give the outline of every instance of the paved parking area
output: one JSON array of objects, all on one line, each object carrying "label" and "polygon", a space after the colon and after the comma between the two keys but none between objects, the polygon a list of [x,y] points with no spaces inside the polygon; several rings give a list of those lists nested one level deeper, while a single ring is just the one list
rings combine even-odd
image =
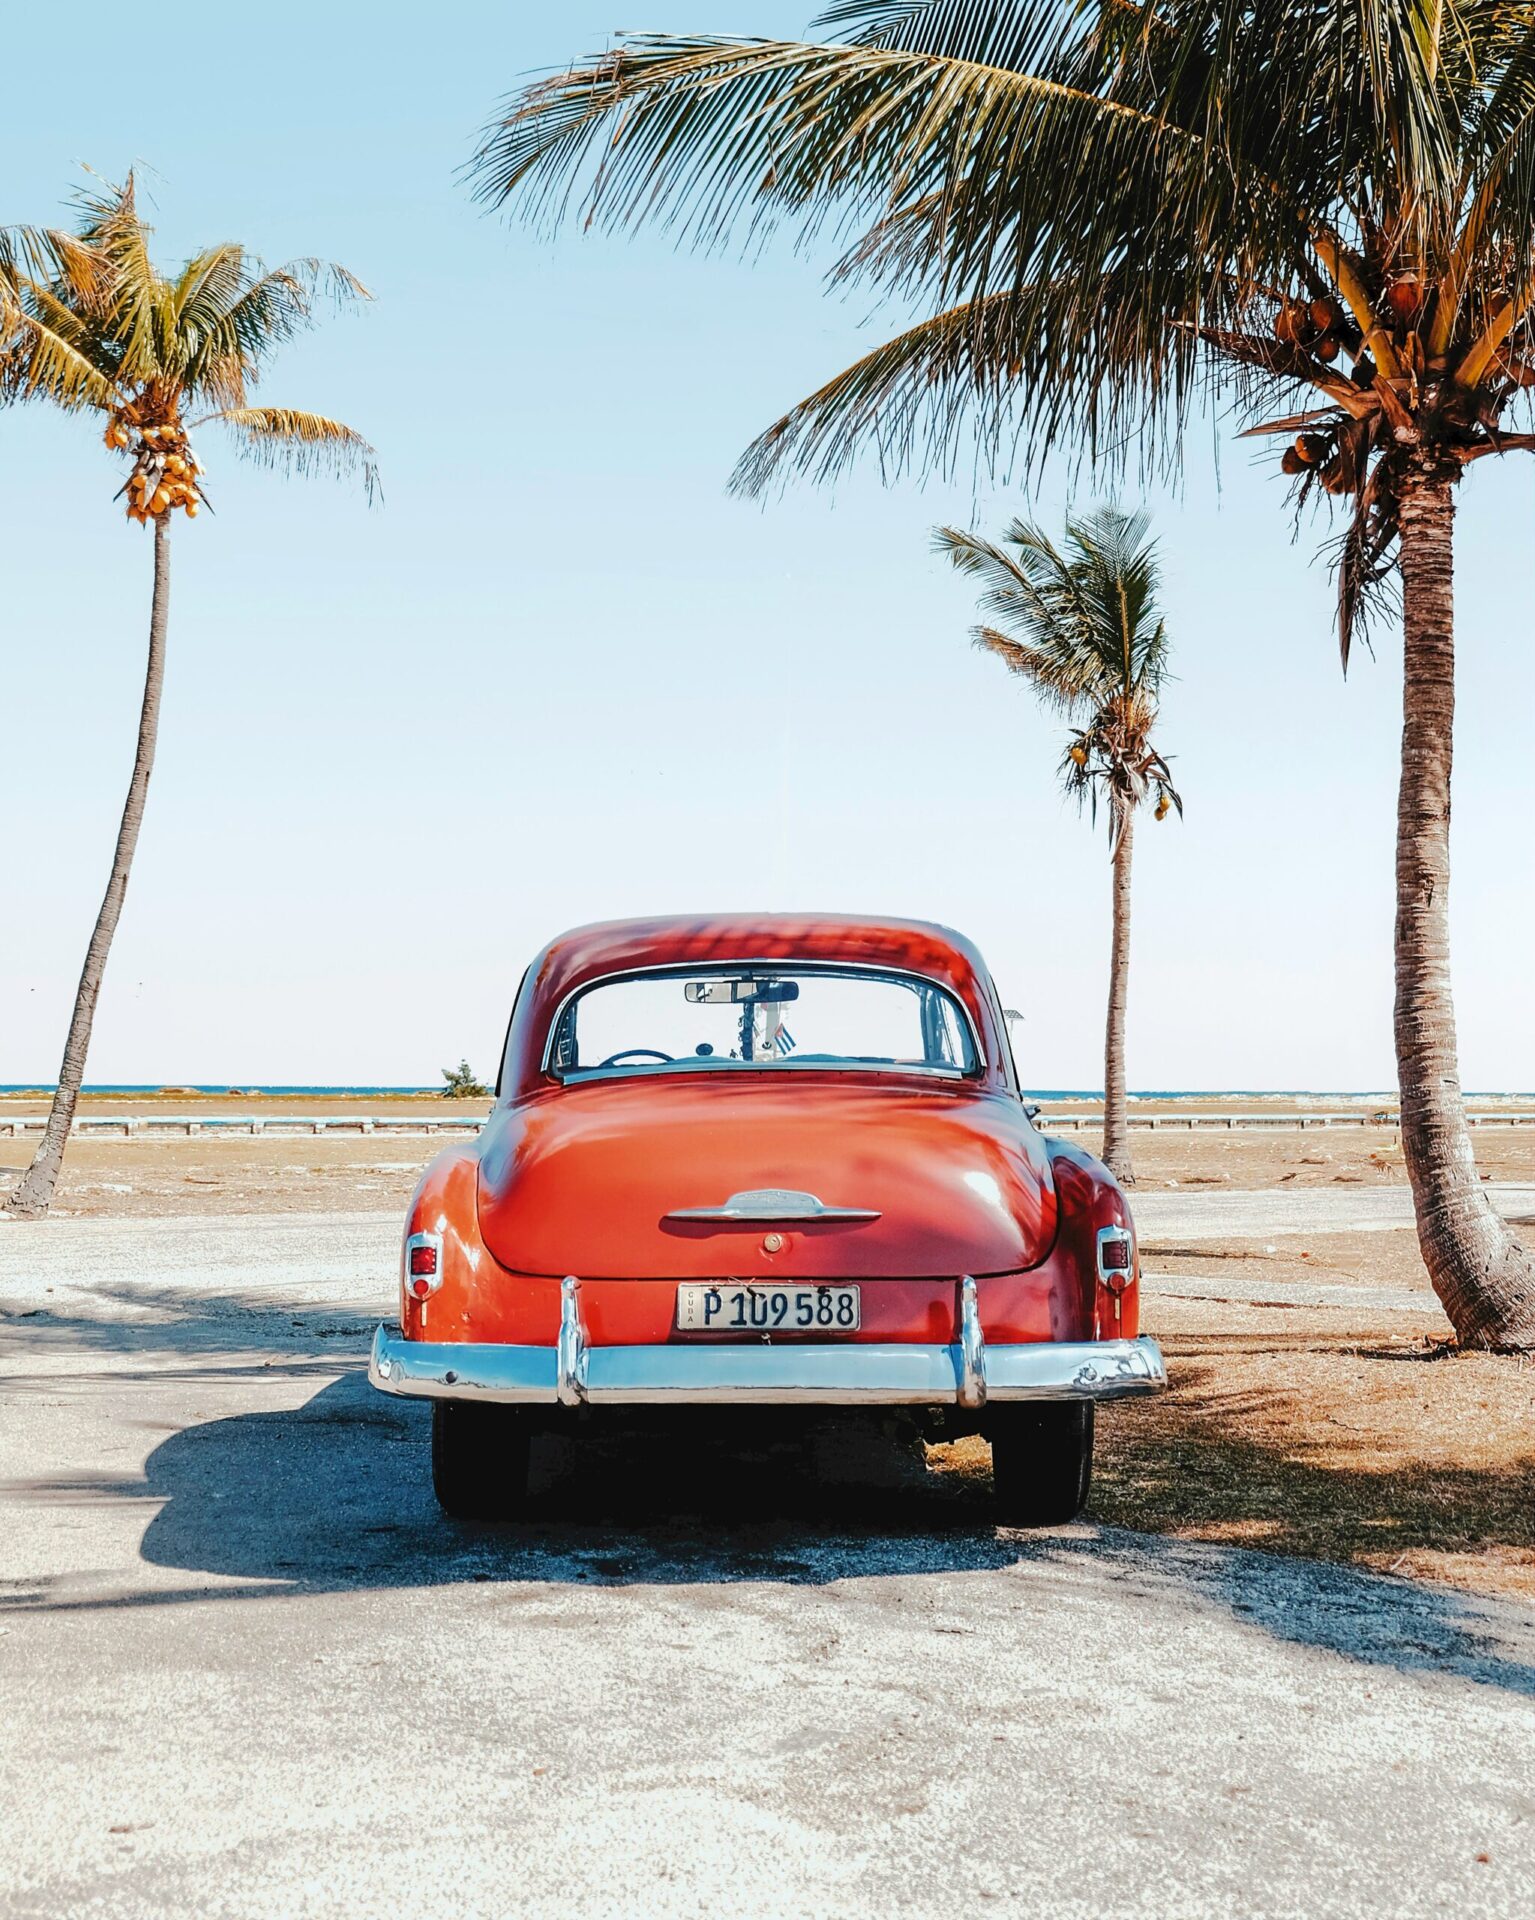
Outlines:
[{"label": "paved parking area", "polygon": [[1081,1525],[1038,1536],[997,1533],[968,1495],[946,1492],[883,1435],[814,1428],[776,1451],[726,1423],[612,1436],[584,1457],[547,1443],[538,1458],[539,1512],[517,1529],[447,1524],[429,1498],[424,1410],[372,1395],[358,1369],[367,1326],[386,1307],[397,1220],[340,1215],[332,1221],[68,1222],[0,1228],[0,1753],[7,1812],[0,1904],[5,1916],[156,1916],[773,1915],[1524,1915],[1535,1878],[1535,1617],[1522,1608],[1346,1570]]}]

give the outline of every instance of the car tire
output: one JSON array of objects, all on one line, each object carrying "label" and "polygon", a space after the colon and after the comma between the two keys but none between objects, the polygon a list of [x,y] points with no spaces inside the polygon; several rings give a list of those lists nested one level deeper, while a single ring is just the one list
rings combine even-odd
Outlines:
[{"label": "car tire", "polygon": [[1029,1402],[995,1410],[989,1423],[992,1452],[995,1511],[998,1524],[1013,1527],[1038,1527],[1064,1524],[1076,1518],[1085,1506],[1090,1486],[1094,1432],[1094,1407],[1090,1401]]},{"label": "car tire", "polygon": [[432,1406],[432,1477],[435,1496],[444,1511],[456,1518],[476,1520],[506,1520],[519,1516],[526,1505],[529,1457],[529,1434],[525,1416],[517,1408],[438,1400]]}]

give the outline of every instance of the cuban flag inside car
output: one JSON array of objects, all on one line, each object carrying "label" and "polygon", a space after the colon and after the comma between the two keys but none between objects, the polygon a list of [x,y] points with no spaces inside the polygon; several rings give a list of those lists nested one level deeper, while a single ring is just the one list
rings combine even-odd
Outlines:
[{"label": "cuban flag inside car", "polygon": [[780,1026],[775,1037],[775,1047],[778,1054],[786,1055],[795,1048],[796,1042],[786,1027]]}]

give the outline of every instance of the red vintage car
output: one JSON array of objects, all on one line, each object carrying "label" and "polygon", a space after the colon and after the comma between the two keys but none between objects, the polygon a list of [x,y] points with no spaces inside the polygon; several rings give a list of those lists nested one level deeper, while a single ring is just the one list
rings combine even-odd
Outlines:
[{"label": "red vintage car", "polygon": [[555,939],[528,969],[515,1000],[491,1118],[476,1142],[451,1147],[429,1163],[413,1199],[404,1236],[399,1323],[376,1331],[369,1378],[380,1390],[433,1401],[433,1486],[449,1513],[485,1518],[514,1516],[526,1495],[529,1434],[536,1423],[581,1424],[609,1407],[736,1404],[945,1410],[945,1431],[980,1430],[991,1439],[998,1519],[1013,1526],[1067,1521],[1087,1498],[1096,1401],[1159,1390],[1167,1378],[1157,1342],[1140,1334],[1137,1248],[1126,1198],[1104,1166],[1073,1142],[1038,1134],[1018,1085],[1001,1004],[979,954],[964,938],[932,924],[825,917],[747,916],[655,919],[588,926]]}]

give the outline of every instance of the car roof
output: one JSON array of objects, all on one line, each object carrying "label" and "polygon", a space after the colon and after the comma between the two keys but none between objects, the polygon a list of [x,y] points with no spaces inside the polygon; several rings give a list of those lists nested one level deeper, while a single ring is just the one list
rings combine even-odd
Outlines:
[{"label": "car roof", "polygon": [[535,968],[535,980],[557,981],[560,998],[586,979],[639,967],[759,958],[897,966],[955,982],[986,971],[977,949],[960,934],[935,923],[838,915],[784,914],[681,915],[596,922],[561,934],[545,948]]},{"label": "car roof", "polygon": [[604,976],[663,966],[774,960],[885,967],[920,974],[949,988],[962,1000],[978,1024],[989,1079],[1007,1056],[998,1034],[1000,1010],[980,951],[964,936],[939,924],[915,920],[812,913],[675,915],[598,922],[566,931],[548,944],[533,962],[514,1015],[507,1060],[512,1086],[526,1088],[536,1078],[543,1040],[556,1010],[572,992]]}]

